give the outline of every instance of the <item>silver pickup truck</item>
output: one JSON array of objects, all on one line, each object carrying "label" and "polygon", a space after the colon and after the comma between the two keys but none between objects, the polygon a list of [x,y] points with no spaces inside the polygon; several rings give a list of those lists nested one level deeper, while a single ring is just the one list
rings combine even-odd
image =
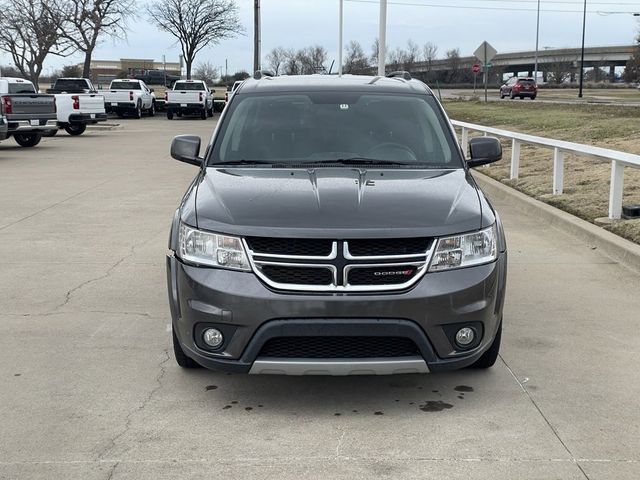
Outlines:
[{"label": "silver pickup truck", "polygon": [[28,80],[16,78],[0,77],[0,116],[5,116],[7,123],[7,136],[12,136],[19,145],[25,147],[33,147],[39,143],[43,135],[57,130],[57,121],[55,97],[51,95],[37,93],[33,84]]}]

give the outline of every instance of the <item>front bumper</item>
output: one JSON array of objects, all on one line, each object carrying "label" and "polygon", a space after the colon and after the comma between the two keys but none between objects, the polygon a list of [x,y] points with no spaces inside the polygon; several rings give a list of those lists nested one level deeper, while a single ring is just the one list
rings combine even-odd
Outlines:
[{"label": "front bumper", "polygon": [[[266,287],[253,273],[190,266],[171,255],[167,257],[167,274],[170,305],[174,330],[185,353],[204,367],[229,371],[259,373],[407,373],[411,371],[437,371],[463,368],[475,362],[490,346],[501,322],[505,288],[507,255],[505,251],[494,263],[468,268],[427,274],[410,290],[402,293],[370,294],[303,294],[275,292]],[[287,336],[319,336],[399,336],[409,338],[417,345],[421,357],[413,358],[401,357],[384,360],[384,365],[356,365],[361,359],[350,359],[336,363],[334,359],[325,359],[321,362],[299,359],[297,366],[291,361],[267,364],[259,354],[262,346],[269,338]],[[481,337],[471,350],[461,351],[453,342],[451,333],[459,325],[476,325]],[[210,351],[198,340],[205,327],[219,328],[227,339],[219,351]],[[389,365],[402,360],[416,361],[407,368],[400,363]],[[371,363],[382,359],[370,358]]]}]

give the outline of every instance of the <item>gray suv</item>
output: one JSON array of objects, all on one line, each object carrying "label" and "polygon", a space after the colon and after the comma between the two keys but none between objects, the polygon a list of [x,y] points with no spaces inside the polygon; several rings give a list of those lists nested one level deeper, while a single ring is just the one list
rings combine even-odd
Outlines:
[{"label": "gray suv", "polygon": [[469,159],[461,150],[447,116],[429,88],[402,71],[386,77],[336,76],[267,77],[258,73],[239,87],[223,113],[206,151],[200,157],[200,137],[176,136],[171,147],[172,157],[200,168],[174,216],[170,236],[167,275],[175,355],[180,366],[262,374],[329,375],[419,373],[472,367],[489,368],[495,363],[500,346],[507,263],[506,244],[500,219],[471,176],[468,168],[500,160],[502,153],[499,141],[491,137],[471,138]]}]

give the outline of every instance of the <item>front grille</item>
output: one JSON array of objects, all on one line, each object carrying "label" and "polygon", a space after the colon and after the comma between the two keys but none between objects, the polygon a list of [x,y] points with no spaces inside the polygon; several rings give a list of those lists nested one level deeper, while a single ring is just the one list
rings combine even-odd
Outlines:
[{"label": "front grille", "polygon": [[328,268],[287,266],[273,265],[260,265],[260,269],[264,275],[274,282],[282,284],[311,285],[331,285],[333,281],[333,277],[332,272]]},{"label": "front grille", "polygon": [[249,237],[245,239],[252,265],[259,278],[269,286],[277,290],[323,292],[369,292],[401,290],[409,288],[417,282],[426,271],[435,243],[432,238],[335,240],[329,239],[304,239]]},{"label": "front grille", "polygon": [[265,254],[273,255],[302,256],[315,257],[328,256],[332,253],[333,244],[333,240],[315,239],[268,238],[266,237],[247,237],[246,240],[249,247],[256,255]]},{"label": "front grille", "polygon": [[347,283],[350,285],[393,285],[402,284],[408,282],[418,271],[417,266],[408,266],[374,267],[358,268],[354,268],[348,271]]},{"label": "front grille", "polygon": [[408,238],[404,239],[367,239],[349,240],[348,245],[349,253],[354,257],[377,256],[417,255],[425,254],[429,248],[430,242],[430,238]]},{"label": "front grille", "polygon": [[309,337],[279,337],[268,340],[263,346],[258,357],[287,358],[373,358],[390,357],[410,357],[420,355],[418,348],[412,340],[404,337],[377,337],[355,336],[313,336]]}]

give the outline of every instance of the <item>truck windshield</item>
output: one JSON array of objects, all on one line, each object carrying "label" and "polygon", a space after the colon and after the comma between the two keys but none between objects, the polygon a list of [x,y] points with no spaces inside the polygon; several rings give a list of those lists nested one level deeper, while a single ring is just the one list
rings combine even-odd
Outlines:
[{"label": "truck windshield", "polygon": [[255,94],[237,96],[231,104],[208,160],[208,165],[261,163],[284,164],[312,164],[337,163],[396,164],[437,168],[459,168],[462,163],[446,120],[433,98],[425,95],[378,94],[327,92],[314,93]]},{"label": "truck windshield", "polygon": [[32,83],[27,82],[23,82],[25,83],[19,82],[21,83],[9,83],[8,88],[8,92],[9,94],[32,93],[36,93],[35,88]]},{"label": "truck windshield", "polygon": [[202,83],[198,82],[176,82],[174,86],[174,90],[191,91],[204,91],[204,87]]},{"label": "truck windshield", "polygon": [[114,80],[111,84],[110,89],[115,90],[140,90],[141,88],[139,83],[137,82],[115,81]]}]

